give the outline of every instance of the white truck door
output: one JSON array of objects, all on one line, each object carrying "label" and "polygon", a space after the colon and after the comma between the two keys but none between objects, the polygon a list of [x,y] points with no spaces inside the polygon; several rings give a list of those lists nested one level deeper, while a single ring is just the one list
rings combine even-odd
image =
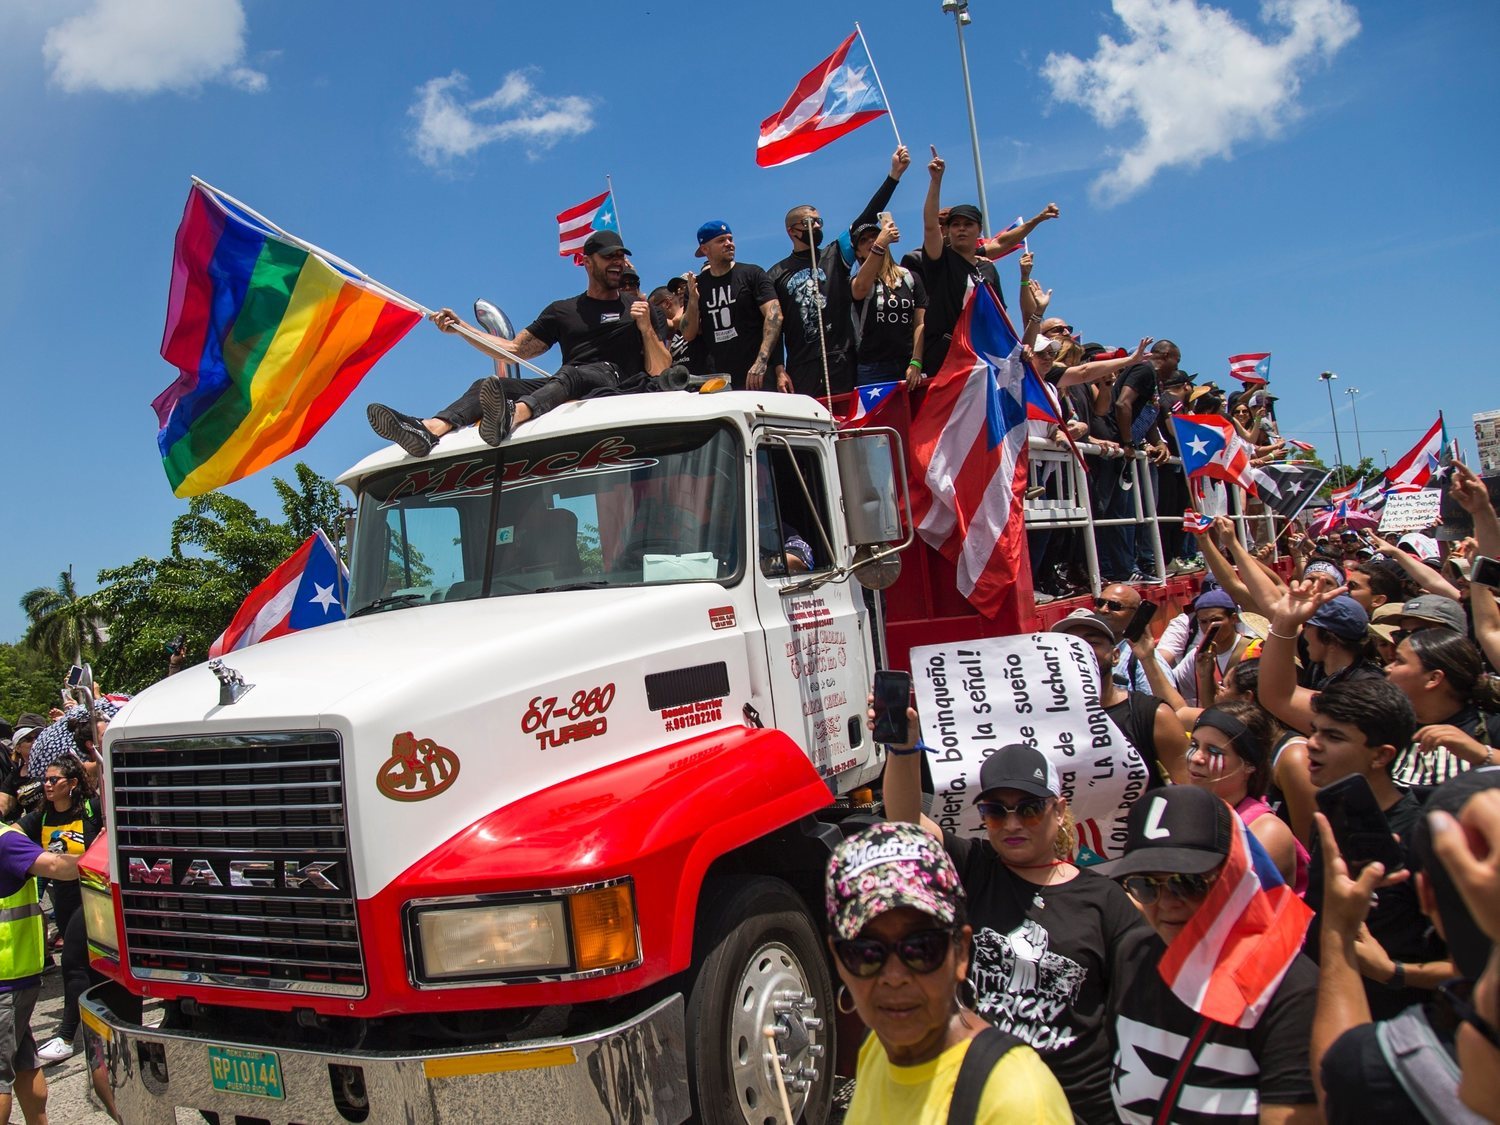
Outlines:
[{"label": "white truck door", "polygon": [[[842,522],[835,519],[837,500],[818,445],[789,435],[785,440],[770,434],[756,447],[753,522],[755,549],[751,564],[756,606],[766,645],[774,714],[761,715],[765,722],[787,732],[803,746],[816,768],[838,790],[836,777],[865,762],[872,750],[864,724],[865,698],[871,681],[870,642],[860,586],[850,581],[828,582],[813,590],[785,593],[810,575],[833,569],[840,560],[835,553],[842,550]],[[832,545],[818,531],[819,520]]]}]

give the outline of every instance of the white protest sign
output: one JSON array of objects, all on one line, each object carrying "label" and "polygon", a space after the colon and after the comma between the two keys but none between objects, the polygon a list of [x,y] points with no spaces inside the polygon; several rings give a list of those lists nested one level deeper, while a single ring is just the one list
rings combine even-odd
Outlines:
[{"label": "white protest sign", "polygon": [[1441,493],[1439,489],[1425,489],[1411,493],[1394,493],[1387,496],[1378,529],[1382,532],[1400,533],[1423,530],[1440,522]]},{"label": "white protest sign", "polygon": [[1087,643],[1070,634],[1038,633],[913,648],[912,669],[925,744],[936,749],[930,764],[936,791],[932,816],[943,828],[964,836],[984,836],[983,825],[972,803],[979,791],[979,771],[986,758],[1004,745],[1020,742],[1035,746],[1052,760],[1078,825],[1079,843],[1105,859],[1117,858],[1123,852],[1125,815],[1145,789],[1148,777],[1146,764],[1099,705],[1098,663]]}]

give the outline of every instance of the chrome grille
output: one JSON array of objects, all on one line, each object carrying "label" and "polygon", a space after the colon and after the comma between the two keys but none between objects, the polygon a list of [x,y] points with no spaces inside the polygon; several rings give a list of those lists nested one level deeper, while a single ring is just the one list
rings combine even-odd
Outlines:
[{"label": "chrome grille", "polygon": [[317,994],[364,995],[366,982],[360,955],[339,739],[328,732],[304,732],[114,743],[110,753],[113,846],[122,899],[128,964],[137,977]]}]

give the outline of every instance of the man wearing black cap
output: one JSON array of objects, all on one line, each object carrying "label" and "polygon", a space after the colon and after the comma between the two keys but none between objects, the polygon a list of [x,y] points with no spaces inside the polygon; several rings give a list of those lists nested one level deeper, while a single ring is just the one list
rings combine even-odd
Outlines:
[{"label": "man wearing black cap", "polygon": [[[1112,1092],[1122,1122],[1186,1121],[1257,1125],[1270,1122],[1312,1125],[1319,1120],[1308,1054],[1317,986],[1317,970],[1305,956],[1297,953],[1269,998],[1246,996],[1247,1014],[1234,1026],[1200,1014],[1165,982],[1161,967],[1179,940],[1195,941],[1193,922],[1223,874],[1233,843],[1233,810],[1210,791],[1192,786],[1172,786],[1146,793],[1128,813],[1124,857],[1094,869],[1122,882],[1157,935],[1140,945],[1128,983],[1114,1005],[1116,1050]],[[1241,947],[1239,953],[1281,958],[1273,935],[1262,945]],[[1264,1004],[1256,1016],[1251,1004]]]},{"label": "man wearing black cap", "polygon": [[[853,338],[850,311],[850,281],[854,250],[850,233],[857,227],[874,222],[877,214],[887,206],[911,159],[905,145],[898,147],[891,157],[890,171],[859,216],[829,245],[823,246],[823,221],[816,207],[802,204],[787,211],[784,225],[791,244],[791,253],[766,271],[775,285],[783,316],[784,369],[798,393],[820,396],[824,394],[822,347],[826,344],[830,393],[847,394],[854,386]],[[820,311],[824,323],[820,334],[818,323]]]},{"label": "man wearing black cap", "polygon": [[464,323],[449,307],[432,314],[433,323],[443,332],[460,333],[469,344],[492,358],[507,358],[500,349],[522,359],[533,359],[560,343],[563,363],[554,377],[543,379],[502,379],[491,376],[475,381],[457,401],[430,418],[420,419],[375,402],[366,409],[371,426],[380,437],[396,442],[411,456],[425,457],[445,433],[479,421],[481,437],[497,446],[514,426],[570,400],[605,391],[640,389],[670,365],[665,319],[644,300],[622,296],[629,252],[615,231],[601,231],[590,235],[583,248],[589,279],[586,291],[553,303],[513,339],[493,336]]},{"label": "man wearing black cap", "polygon": [[[945,162],[932,146],[932,158],[928,166],[930,180],[923,213],[924,220],[921,271],[929,297],[923,353],[923,372],[934,377],[941,367],[971,284],[989,283],[1003,307],[1004,301],[997,270],[979,246],[984,218],[976,205],[961,204],[948,208],[945,221],[940,218],[940,194]],[[1042,221],[1057,216],[1057,208],[1051,204],[1039,216],[999,237],[1018,242]]]}]

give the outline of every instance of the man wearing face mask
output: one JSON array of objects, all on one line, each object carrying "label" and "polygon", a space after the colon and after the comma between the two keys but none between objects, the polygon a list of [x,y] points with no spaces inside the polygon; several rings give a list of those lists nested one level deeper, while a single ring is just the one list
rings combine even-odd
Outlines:
[{"label": "man wearing face mask", "polygon": [[[831,245],[823,246],[823,219],[813,205],[798,205],[787,212],[784,225],[792,248],[789,255],[768,269],[782,310],[784,361],[776,365],[778,380],[784,371],[797,393],[822,396],[825,392],[822,350],[826,343],[828,366],[828,387],[832,394],[848,393],[854,386],[854,370],[850,286],[854,250],[850,230],[874,222],[878,212],[886,208],[911,159],[904,144],[893,152],[888,175],[862,211]],[[820,307],[823,323],[821,335],[818,324]]]}]

